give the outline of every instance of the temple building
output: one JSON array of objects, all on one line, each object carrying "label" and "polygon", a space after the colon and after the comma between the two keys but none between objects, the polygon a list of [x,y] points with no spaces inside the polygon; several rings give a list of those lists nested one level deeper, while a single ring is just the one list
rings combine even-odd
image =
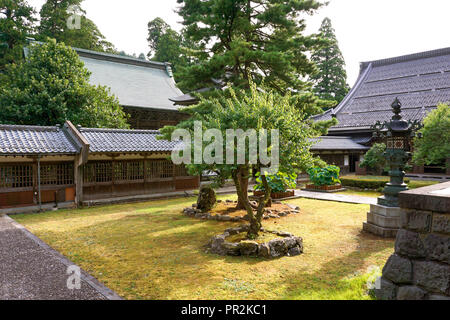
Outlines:
[{"label": "temple building", "polygon": [[98,129],[76,127],[68,121],[62,127],[56,126],[52,127],[0,125],[0,214],[17,212],[17,207],[22,212],[44,209],[71,207],[82,205],[87,206],[106,203],[143,200],[164,195],[164,196],[198,188],[200,182],[198,176],[189,176],[184,166],[174,165],[169,159],[172,150],[177,146],[177,142],[156,139],[159,131],[143,130]]},{"label": "temple building", "polygon": [[134,129],[157,130],[167,125],[175,125],[182,120],[186,119],[187,115],[179,112],[177,107],[169,99],[184,94],[176,86],[170,64],[168,63],[149,61],[119,55],[96,52],[82,49],[74,48],[87,69],[92,73],[90,80],[91,84],[110,87],[111,91],[118,99],[125,112],[130,115],[129,125]]},{"label": "temple building", "polygon": [[[378,142],[372,138],[373,132],[372,126],[378,121],[382,122],[387,121],[392,117],[391,105],[397,96],[402,104],[402,111],[401,116],[408,121],[421,120],[440,103],[450,103],[450,48],[440,49],[397,57],[361,63],[359,76],[354,87],[345,98],[337,107],[313,118],[317,120],[328,120],[334,117],[340,122],[329,130],[329,135],[312,148],[314,152],[320,155],[323,160],[341,167],[345,173],[358,171],[358,162],[362,160],[362,155],[373,143]],[[440,168],[444,164],[437,164],[433,166],[412,168],[414,173],[445,173],[445,170]]]}]

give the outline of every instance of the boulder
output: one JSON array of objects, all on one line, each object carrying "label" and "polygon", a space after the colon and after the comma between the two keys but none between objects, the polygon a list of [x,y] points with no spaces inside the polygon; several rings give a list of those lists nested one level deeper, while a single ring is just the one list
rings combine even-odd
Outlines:
[{"label": "boulder", "polygon": [[388,260],[383,270],[383,277],[387,278],[395,283],[411,283],[412,279],[412,264],[410,260],[399,256],[394,253]]},{"label": "boulder", "polygon": [[298,246],[294,247],[290,249],[289,248],[288,255],[292,257],[293,256],[297,256],[301,254],[302,254],[302,249]]},{"label": "boulder", "polygon": [[270,250],[270,248],[268,244],[264,243],[263,244],[259,244],[258,249],[258,256],[260,257],[267,258],[271,257]]},{"label": "boulder", "polygon": [[212,238],[210,244],[212,254],[213,253],[221,255],[225,255],[226,253],[223,247],[223,245],[225,241],[225,235],[217,235]]},{"label": "boulder", "polygon": [[224,251],[226,255],[234,256],[238,256],[241,255],[240,248],[240,247],[238,243],[233,243],[227,242],[225,241],[222,245],[223,251]]},{"label": "boulder", "polygon": [[285,242],[288,249],[294,248],[299,246],[298,245],[296,239],[293,237],[287,237],[289,238],[285,238],[284,241]]},{"label": "boulder", "polygon": [[287,232],[281,231],[280,232],[276,232],[276,236],[277,235],[281,237],[285,237],[287,238],[289,237],[293,237],[293,235]]},{"label": "boulder", "polygon": [[426,292],[420,288],[415,286],[403,286],[398,289],[397,300],[424,300],[426,296]]},{"label": "boulder", "polygon": [[440,293],[446,295],[450,295],[450,265],[446,265],[435,262],[423,261],[415,261],[413,267],[413,278],[415,283],[421,287],[431,292]]},{"label": "boulder", "polygon": [[429,259],[438,261],[450,264],[450,237],[446,236],[442,236],[433,234],[430,234],[425,238],[424,243],[425,248]]},{"label": "boulder", "polygon": [[241,255],[246,256],[253,256],[258,254],[258,248],[259,246],[257,242],[253,241],[243,241],[239,243],[239,247]]},{"label": "boulder", "polygon": [[274,258],[286,255],[288,251],[288,249],[284,239],[276,239],[269,241],[269,243],[268,244],[270,248],[270,253],[271,257],[275,257]]},{"label": "boulder", "polygon": [[198,196],[197,205],[197,209],[201,210],[202,212],[206,212],[211,210],[214,206],[216,203],[216,194],[213,188],[209,186],[205,186],[200,189],[200,191]]},{"label": "boulder", "polygon": [[375,293],[376,297],[380,300],[395,300],[397,296],[397,291],[398,287],[393,283],[385,278],[381,278],[380,284],[380,288],[375,289]]},{"label": "boulder", "polygon": [[406,229],[400,229],[397,234],[395,245],[395,252],[403,256],[407,256],[413,258],[425,258],[425,249],[422,241],[419,234],[415,232],[404,230]]}]

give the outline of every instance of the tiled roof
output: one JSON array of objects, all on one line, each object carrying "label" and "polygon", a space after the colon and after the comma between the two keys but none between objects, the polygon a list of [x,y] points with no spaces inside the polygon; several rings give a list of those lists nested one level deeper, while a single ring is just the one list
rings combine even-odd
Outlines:
[{"label": "tiled roof", "polygon": [[76,154],[78,150],[62,130],[57,127],[22,126],[8,125],[0,125],[0,155],[6,155],[49,154]]},{"label": "tiled roof", "polygon": [[82,136],[84,136],[90,145],[90,152],[96,153],[111,152],[109,153],[122,152],[171,152],[174,148],[179,146],[179,142],[172,142],[165,140],[158,140],[155,138],[159,135],[159,131],[149,130],[130,130],[81,128],[79,130]]},{"label": "tiled roof", "polygon": [[398,57],[362,63],[360,75],[354,87],[340,105],[334,109],[315,117],[316,120],[326,120],[331,119],[333,112],[339,121],[338,125],[330,129],[330,132],[345,129],[369,128],[377,121],[389,120],[392,116],[392,112],[390,106],[397,96],[402,104],[402,117],[406,120],[421,120],[440,103],[450,102],[450,48],[436,50]]},{"label": "tiled roof", "polygon": [[92,74],[90,80],[91,84],[106,86],[110,88],[112,93],[118,97],[121,106],[137,107],[168,110],[179,110],[169,99],[173,97],[183,95],[183,93],[177,88],[171,71],[170,64],[165,63],[148,61],[115,55],[74,48],[77,52],[87,68]]},{"label": "tiled roof", "polygon": [[311,147],[311,151],[330,150],[368,150],[369,147],[364,146],[353,141],[351,137],[337,136],[324,136],[317,139],[312,139],[317,142]]}]

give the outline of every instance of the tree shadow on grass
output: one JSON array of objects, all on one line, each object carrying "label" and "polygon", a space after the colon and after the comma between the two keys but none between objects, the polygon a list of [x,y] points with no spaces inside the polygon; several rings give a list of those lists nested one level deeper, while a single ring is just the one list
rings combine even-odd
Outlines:
[{"label": "tree shadow on grass", "polygon": [[[355,288],[350,288],[349,283],[346,279],[363,274],[369,271],[366,259],[375,254],[394,247],[394,239],[385,239],[377,237],[362,231],[357,236],[358,248],[349,254],[335,258],[325,263],[316,271],[304,269],[300,271],[293,271],[284,280],[284,284],[286,285],[282,299],[295,299],[299,297],[308,297],[321,296],[327,299],[331,297],[335,297],[347,290],[352,290]],[[381,260],[381,268],[387,260]]]}]

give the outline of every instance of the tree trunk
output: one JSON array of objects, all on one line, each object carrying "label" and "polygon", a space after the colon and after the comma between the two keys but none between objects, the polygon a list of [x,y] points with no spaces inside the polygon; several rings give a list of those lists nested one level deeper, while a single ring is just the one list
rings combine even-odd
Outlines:
[{"label": "tree trunk", "polygon": [[258,237],[260,230],[262,226],[261,222],[265,208],[270,199],[271,190],[267,182],[266,175],[261,175],[263,185],[265,189],[265,195],[259,198],[259,202],[257,211],[256,216],[252,213],[250,216],[250,227],[247,236],[248,239],[255,239]]},{"label": "tree trunk", "polygon": [[238,203],[236,207],[236,209],[246,209],[246,207],[247,203],[250,207],[251,205],[248,198],[249,173],[249,171],[248,167],[239,167],[237,171],[236,169],[236,174],[233,174],[233,178],[236,188],[238,184],[239,184],[242,191],[241,193],[237,192],[238,196]]},{"label": "tree trunk", "polygon": [[[248,190],[243,188],[240,182],[246,179],[241,179],[246,176],[242,176],[242,172],[248,171],[248,166],[247,169],[243,166],[239,166],[235,175],[233,173],[233,178],[234,180],[234,176],[236,176],[235,183],[238,196],[238,198],[243,200],[242,203],[244,205],[244,209],[246,210],[251,222],[254,218],[253,209],[248,200],[248,193],[247,195]],[[247,178],[247,183],[248,181],[248,176]]]}]

